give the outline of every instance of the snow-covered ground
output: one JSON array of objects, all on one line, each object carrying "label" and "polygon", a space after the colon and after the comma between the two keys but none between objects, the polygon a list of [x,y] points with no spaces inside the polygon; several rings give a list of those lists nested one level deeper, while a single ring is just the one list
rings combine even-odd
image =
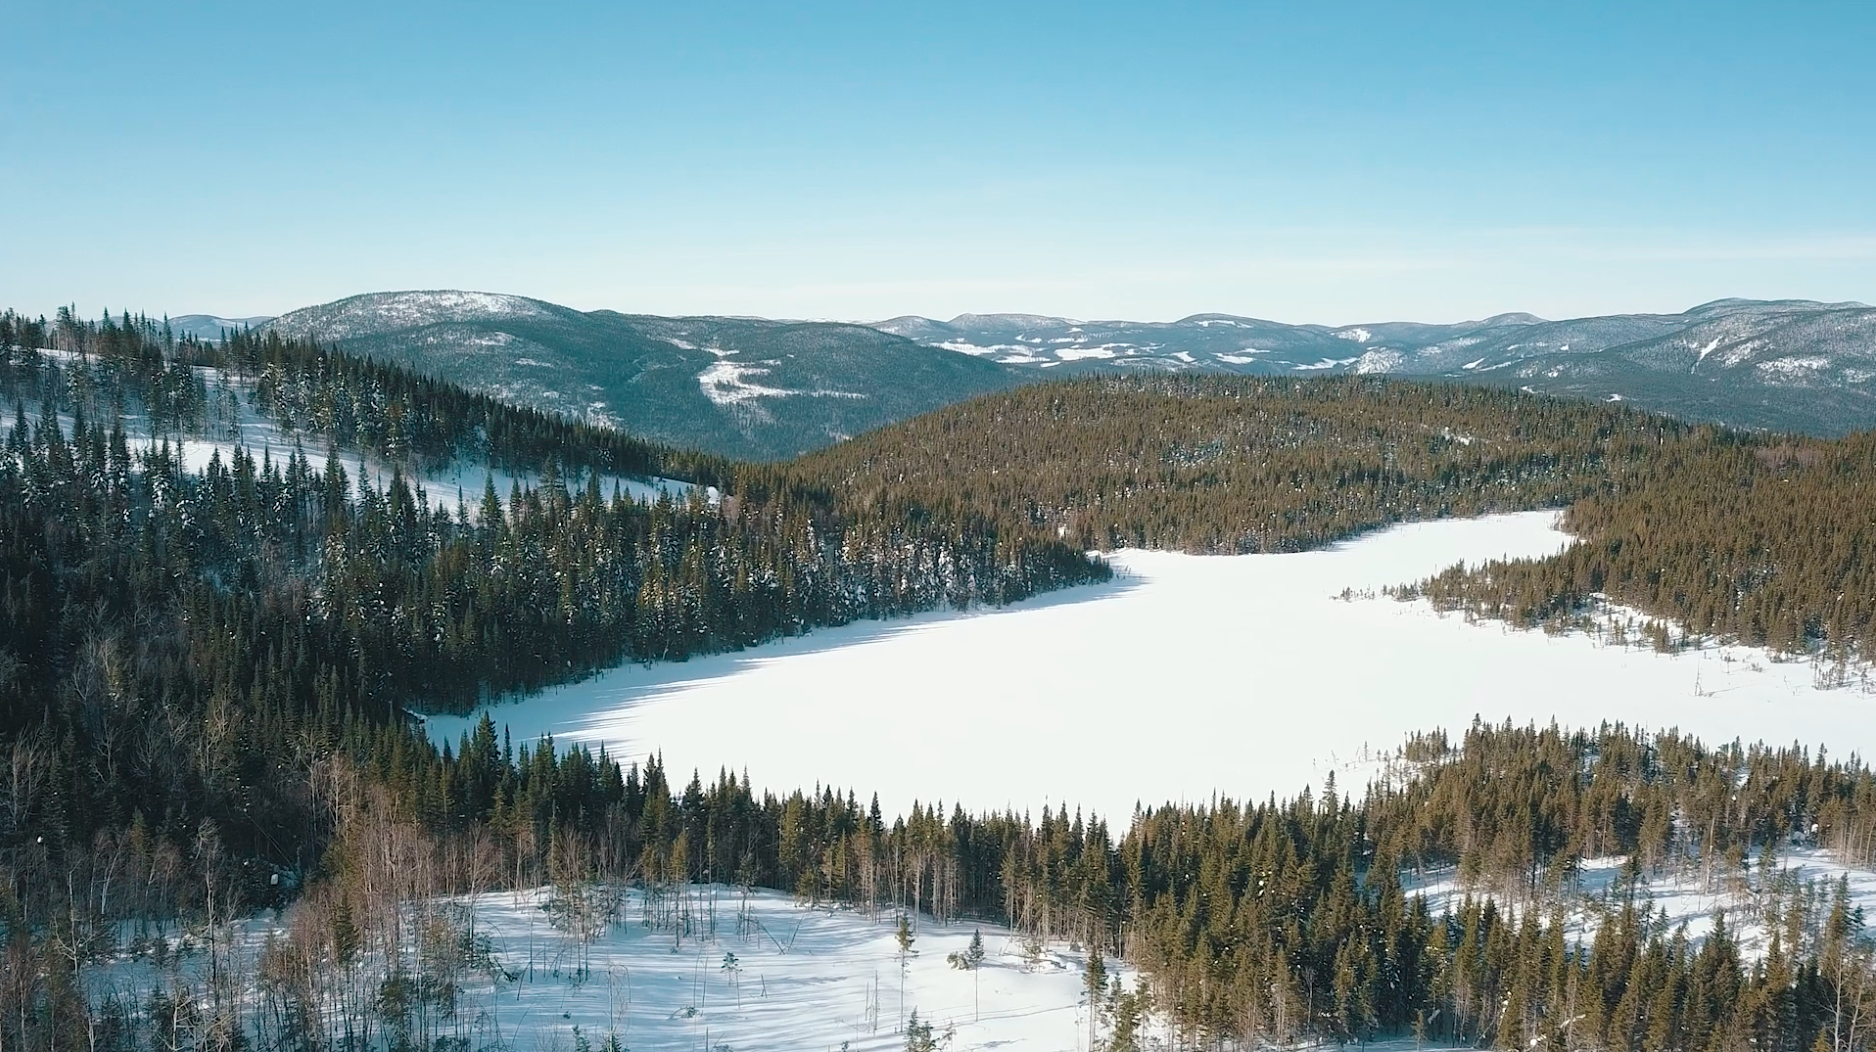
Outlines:
[{"label": "snow-covered ground", "polygon": [[[1122,819],[1139,803],[1290,794],[1334,771],[1344,789],[1358,789],[1410,732],[1442,727],[1460,731],[1475,718],[1591,725],[1607,720],[1691,732],[1709,741],[1827,744],[1833,755],[1876,755],[1876,700],[1860,688],[1819,689],[1812,666],[1734,646],[1668,655],[1437,614],[1426,604],[1356,596],[1425,577],[1459,561],[1549,554],[1569,542],[1549,512],[1405,525],[1315,553],[1221,558],[1126,550],[1113,556],[1118,573],[1112,584],[1054,593],[1000,610],[865,623],[679,664],[631,666],[491,710],[520,739],[552,734],[560,741],[604,744],[618,757],[641,757],[660,750],[673,771],[747,769],[755,785],[783,791],[822,783],[878,793],[888,814],[937,798],[975,808],[1080,806]],[[473,718],[432,718],[432,737],[453,743]]]},{"label": "snow-covered ground", "polygon": [[[1711,934],[1716,913],[1724,910],[1729,928],[1746,959],[1763,959],[1771,944],[1768,920],[1775,906],[1781,917],[1799,896],[1812,896],[1821,906],[1812,915],[1826,914],[1838,880],[1846,881],[1852,905],[1876,915],[1876,873],[1844,865],[1828,852],[1813,848],[1796,848],[1777,856],[1769,873],[1752,859],[1750,870],[1731,874],[1717,873],[1704,880],[1695,862],[1676,873],[1638,875],[1633,889],[1635,902],[1671,931],[1684,925],[1690,940],[1698,941]],[[1621,912],[1629,891],[1622,886],[1626,857],[1586,859],[1562,897],[1570,936],[1587,943],[1606,919]],[[1434,913],[1458,909],[1465,897],[1492,897],[1515,915],[1529,903],[1463,884],[1450,867],[1420,875],[1403,873],[1403,888],[1426,898]],[[1541,916],[1552,917],[1559,904],[1553,898],[1536,903]]]},{"label": "snow-covered ground", "polygon": [[[500,977],[485,973],[465,979],[463,1004],[443,1036],[468,1038],[470,1048],[573,1049],[575,1025],[596,1049],[611,1034],[633,1049],[816,1049],[885,1050],[905,1047],[898,1021],[915,1009],[937,1036],[953,1028],[952,1049],[1075,1050],[1087,1048],[1088,1017],[1083,990],[1084,952],[1059,944],[1031,947],[1007,928],[972,922],[941,926],[928,917],[914,917],[915,940],[902,985],[894,913],[874,919],[856,911],[801,908],[781,892],[756,891],[745,902],[738,888],[689,888],[694,934],[681,939],[641,923],[639,892],[627,893],[616,920],[587,945],[554,926],[542,906],[553,892],[491,893],[454,903],[469,908],[454,921],[486,939]],[[87,972],[94,1001],[110,993],[140,1002],[167,971],[138,960],[123,960]],[[241,924],[229,972],[254,977],[261,948],[278,923],[255,919]],[[978,930],[987,956],[977,974],[947,964],[949,954],[964,952]],[[182,974],[194,976],[207,968],[200,950],[183,959]],[[1119,961],[1107,961],[1108,974],[1131,986],[1135,974]]]}]

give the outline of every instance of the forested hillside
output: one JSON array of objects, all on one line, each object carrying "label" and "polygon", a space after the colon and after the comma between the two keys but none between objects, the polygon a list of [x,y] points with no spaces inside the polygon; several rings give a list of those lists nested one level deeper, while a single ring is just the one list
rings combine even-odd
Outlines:
[{"label": "forested hillside", "polygon": [[1760,439],[1727,434],[1665,450],[1625,482],[1589,496],[1568,508],[1563,524],[1583,541],[1551,559],[1453,569],[1403,594],[1425,594],[1441,606],[1532,625],[1595,613],[1599,599],[1628,604],[1701,635],[1723,637],[1786,652],[1815,652],[1836,660],[1876,661],[1876,432],[1862,432],[1833,442],[1800,438]]},{"label": "forested hillside", "polygon": [[1549,399],[1504,390],[1346,378],[1305,381],[1266,378],[1156,377],[1041,385],[969,401],[801,458],[790,476],[825,479],[867,504],[910,500],[1047,525],[1086,548],[1144,547],[1218,553],[1306,550],[1378,526],[1418,519],[1557,506],[1598,491],[1667,447],[1690,440],[1696,432],[1683,424],[1622,407]]}]

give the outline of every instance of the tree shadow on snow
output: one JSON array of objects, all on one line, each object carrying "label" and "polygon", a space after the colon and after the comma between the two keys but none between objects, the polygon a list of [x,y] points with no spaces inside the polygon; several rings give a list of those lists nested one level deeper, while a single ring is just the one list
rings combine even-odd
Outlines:
[{"label": "tree shadow on snow", "polygon": [[434,715],[425,717],[426,732],[434,743],[454,748],[486,712],[498,728],[511,727],[516,744],[551,735],[562,745],[612,738],[634,718],[631,710],[701,684],[732,678],[776,661],[877,644],[959,620],[1014,615],[1068,605],[1082,605],[1117,600],[1145,585],[1143,580],[1116,565],[1111,581],[1056,590],[999,607],[980,606],[961,611],[949,608],[890,619],[857,621],[841,626],[812,629],[805,634],[775,640],[740,651],[697,656],[681,661],[623,664],[576,682],[548,688],[540,692],[479,707],[466,716]]}]

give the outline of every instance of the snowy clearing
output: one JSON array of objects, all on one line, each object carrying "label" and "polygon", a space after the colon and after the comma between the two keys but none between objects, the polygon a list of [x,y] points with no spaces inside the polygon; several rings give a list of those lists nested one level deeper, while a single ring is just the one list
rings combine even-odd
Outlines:
[{"label": "snowy clearing", "polygon": [[[887,813],[903,812],[914,799],[1038,813],[1044,804],[1089,808],[1120,819],[1141,803],[1290,795],[1336,771],[1344,789],[1359,788],[1410,733],[1489,720],[1592,726],[1606,720],[1693,733],[1710,742],[1827,743],[1833,754],[1876,754],[1876,700],[1859,688],[1819,689],[1812,666],[1737,646],[1667,654],[1438,615],[1426,604],[1362,597],[1464,561],[1548,555],[1569,542],[1549,512],[1406,525],[1315,553],[1216,558],[1131,550],[1114,555],[1115,582],[1054,593],[1006,609],[847,625],[737,653],[646,667],[633,665],[491,710],[521,740],[549,734],[637,759],[659,750],[673,772],[746,768],[756,786],[782,791],[824,783],[878,794]],[[432,738],[452,743],[472,725],[474,718],[432,717]]]},{"label": "snowy clearing", "polygon": [[[457,1015],[440,1036],[467,1038],[470,1048],[573,1049],[576,1028],[597,1049],[613,1034],[628,1048],[732,1050],[849,1048],[853,1052],[904,1048],[900,1019],[915,1009],[937,1036],[955,1027],[952,1049],[1077,1050],[1087,1047],[1088,1016],[1082,986],[1086,954],[1059,944],[1031,944],[1005,927],[967,922],[942,927],[928,916],[914,915],[915,941],[902,983],[893,912],[874,919],[858,911],[800,907],[786,894],[729,887],[693,887],[686,894],[693,933],[682,938],[642,923],[642,892],[624,892],[615,920],[586,945],[553,924],[545,908],[553,889],[489,893],[448,903],[450,923],[487,940],[490,967],[467,979]],[[140,1002],[179,965],[158,966],[142,958],[125,958],[86,973],[94,1003],[111,995]],[[229,971],[254,977],[268,934],[282,929],[279,922],[257,919],[240,923]],[[976,974],[947,964],[949,954],[964,952],[980,930],[986,957]],[[207,970],[206,953],[199,948],[181,957],[184,974]],[[1133,986],[1134,971],[1110,959],[1107,973]]]}]

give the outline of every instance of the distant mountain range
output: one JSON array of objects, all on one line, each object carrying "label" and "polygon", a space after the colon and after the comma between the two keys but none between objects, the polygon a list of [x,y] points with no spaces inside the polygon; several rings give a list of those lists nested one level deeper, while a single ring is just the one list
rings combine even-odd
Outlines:
[{"label": "distant mountain range", "polygon": [[507,399],[617,426],[679,445],[756,459],[782,458],[981,393],[1052,377],[1156,370],[1304,376],[1374,373],[1512,386],[1563,396],[1628,402],[1684,417],[1748,427],[1833,434],[1876,426],[1876,309],[1857,303],[1720,300],[1673,315],[1625,315],[1552,321],[1521,313],[1451,324],[1389,322],[1337,327],[1289,324],[1221,314],[1198,315],[1171,322],[1086,321],[1029,315],[963,315],[944,322],[910,315],[868,325],[720,317],[672,318],[577,310],[518,296],[442,291],[367,294],[293,312],[276,319],[172,318],[204,328],[261,325],[407,365]]},{"label": "distant mountain range", "polygon": [[446,291],[369,294],[292,312],[270,322],[283,335],[313,338],[356,353],[397,362],[503,398],[614,426],[684,447],[751,459],[780,459],[831,444],[854,434],[1020,382],[1024,377],[993,361],[934,348],[863,325],[792,322],[720,317],[672,318],[581,311],[518,296]]},{"label": "distant mountain range", "polygon": [[272,316],[263,316],[240,318],[228,318],[203,314],[193,314],[167,319],[171,330],[176,336],[192,336],[198,339],[214,342],[221,340],[223,332],[239,332],[245,329],[258,328],[273,320]]},{"label": "distant mountain range", "polygon": [[1833,434],[1876,426],[1876,309],[1862,304],[1728,299],[1708,303],[1675,315],[1624,315],[1552,321],[1521,313],[1451,324],[1381,323],[1338,327],[1295,325],[1224,315],[1198,315],[1169,323],[1091,322],[1024,315],[964,315],[944,323],[916,316],[877,323],[885,331],[1021,369],[1073,374],[1145,369],[1287,375],[1371,373],[1508,385],[1564,396],[1624,401],[1691,419],[1716,420],[1737,426]]}]

